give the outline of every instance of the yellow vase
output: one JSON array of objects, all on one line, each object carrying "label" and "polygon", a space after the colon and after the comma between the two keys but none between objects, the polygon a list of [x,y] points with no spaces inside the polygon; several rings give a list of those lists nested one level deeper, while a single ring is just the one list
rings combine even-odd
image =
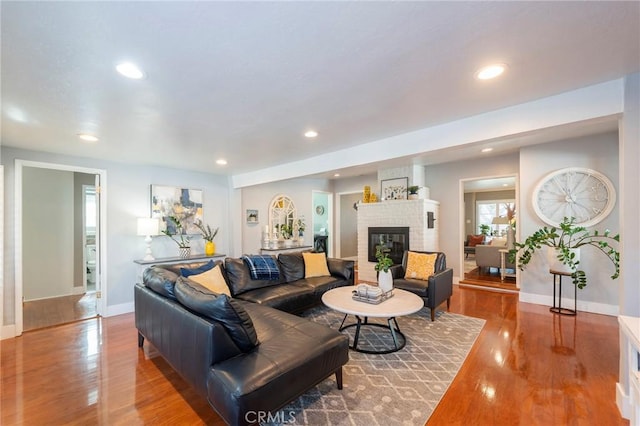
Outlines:
[{"label": "yellow vase", "polygon": [[216,253],[215,252],[216,247],[214,242],[212,241],[206,241],[204,247],[205,255],[208,256],[212,256]]}]

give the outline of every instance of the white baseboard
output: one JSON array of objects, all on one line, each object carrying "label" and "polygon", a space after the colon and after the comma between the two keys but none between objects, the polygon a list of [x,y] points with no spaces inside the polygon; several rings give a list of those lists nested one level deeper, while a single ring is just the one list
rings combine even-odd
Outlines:
[{"label": "white baseboard", "polygon": [[631,411],[632,409],[629,395],[626,394],[624,388],[620,383],[616,383],[616,403],[622,417],[626,419],[630,419],[631,415]]},{"label": "white baseboard", "polygon": [[107,317],[119,315],[134,312],[134,305],[133,301],[128,303],[120,304],[119,305],[107,306],[107,311],[105,316]]},{"label": "white baseboard", "polygon": [[16,337],[16,331],[15,324],[13,325],[9,325],[3,326],[0,330],[0,340]]},{"label": "white baseboard", "polygon": [[[615,316],[619,316],[619,306],[594,302],[577,300],[577,310],[580,311]],[[553,295],[544,295],[528,293],[525,293],[521,290],[519,294],[519,300],[522,302],[531,303],[549,306],[553,306]],[[568,308],[573,309],[574,305],[574,300],[572,296],[571,298],[561,298],[561,306],[564,308]]]}]

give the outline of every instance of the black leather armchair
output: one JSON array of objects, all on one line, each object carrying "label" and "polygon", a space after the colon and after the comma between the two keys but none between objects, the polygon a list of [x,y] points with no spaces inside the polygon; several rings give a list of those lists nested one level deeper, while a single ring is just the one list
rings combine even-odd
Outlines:
[{"label": "black leather armchair", "polygon": [[408,252],[404,251],[402,264],[398,265],[394,265],[390,268],[394,281],[394,287],[412,292],[422,298],[425,306],[431,310],[431,320],[435,321],[435,311],[437,307],[445,301],[447,302],[447,311],[450,307],[450,300],[453,290],[453,270],[446,267],[446,255],[441,252],[428,252],[411,250],[416,253],[437,254],[434,270],[434,274],[426,280],[422,280],[405,278],[405,274],[407,262]]}]

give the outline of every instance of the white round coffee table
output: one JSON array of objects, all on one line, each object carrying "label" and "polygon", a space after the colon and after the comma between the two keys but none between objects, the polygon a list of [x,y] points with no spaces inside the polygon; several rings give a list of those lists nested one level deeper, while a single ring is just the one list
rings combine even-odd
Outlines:
[{"label": "white round coffee table", "polygon": [[[352,327],[356,327],[354,339],[351,349],[360,352],[374,354],[383,354],[395,352],[403,348],[406,343],[406,338],[399,328],[396,317],[412,314],[420,310],[424,304],[420,297],[410,292],[399,289],[393,289],[393,296],[377,305],[351,299],[355,286],[347,286],[333,289],[325,293],[322,297],[322,302],[331,309],[346,314],[338,331]],[[358,342],[362,326],[385,328],[390,331],[394,345],[391,349],[377,350],[370,350],[358,348]],[[387,325],[367,322],[369,317],[374,318],[387,318]],[[343,325],[348,315],[356,316],[357,322],[353,324]]]}]

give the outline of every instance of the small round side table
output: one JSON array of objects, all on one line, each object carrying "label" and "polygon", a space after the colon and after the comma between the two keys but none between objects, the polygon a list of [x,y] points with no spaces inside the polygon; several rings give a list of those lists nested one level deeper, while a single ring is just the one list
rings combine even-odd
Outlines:
[{"label": "small round side table", "polygon": [[[571,277],[572,273],[554,270],[550,269],[549,273],[553,274],[553,283],[554,287],[553,302],[553,306],[549,309],[551,312],[563,315],[575,316],[577,312],[577,286],[574,285],[574,309],[564,308],[561,306],[562,300],[562,276]],[[556,292],[556,283],[558,283],[558,291]],[[556,295],[557,293],[557,306],[556,303]]]}]

